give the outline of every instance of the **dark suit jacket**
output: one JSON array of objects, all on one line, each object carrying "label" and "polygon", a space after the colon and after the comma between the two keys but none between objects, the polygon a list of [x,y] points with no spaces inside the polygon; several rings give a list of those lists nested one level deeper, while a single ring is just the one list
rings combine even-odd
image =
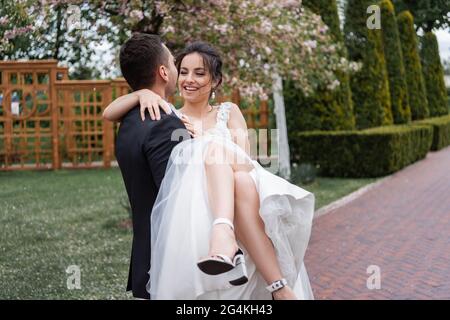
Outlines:
[{"label": "dark suit jacket", "polygon": [[139,112],[139,105],[124,116],[121,122],[116,142],[116,156],[122,175],[132,210],[133,238],[127,290],[132,290],[134,297],[149,299],[149,294],[146,290],[146,285],[149,279],[150,257],[150,215],[159,189],[165,173],[166,166],[172,150],[180,141],[171,141],[172,132],[177,129],[185,129],[183,123],[174,113],[167,115],[161,110],[161,120],[153,121],[148,117],[142,122]]}]

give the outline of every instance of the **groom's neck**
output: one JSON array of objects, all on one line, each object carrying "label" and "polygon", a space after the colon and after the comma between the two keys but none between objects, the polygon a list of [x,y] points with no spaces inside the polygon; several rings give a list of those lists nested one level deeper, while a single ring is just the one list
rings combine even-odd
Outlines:
[{"label": "groom's neck", "polygon": [[164,99],[166,99],[166,95],[165,86],[153,85],[155,86],[150,87],[149,89],[155,93],[157,94]]}]

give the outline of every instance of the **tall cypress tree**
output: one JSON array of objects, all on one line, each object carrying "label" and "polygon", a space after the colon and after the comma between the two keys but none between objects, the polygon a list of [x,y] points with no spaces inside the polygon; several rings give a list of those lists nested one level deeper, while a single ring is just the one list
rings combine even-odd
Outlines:
[{"label": "tall cypress tree", "polygon": [[403,60],[405,68],[409,100],[411,110],[412,120],[424,119],[429,117],[429,111],[425,84],[422,71],[422,65],[420,59],[418,48],[418,42],[416,33],[414,27],[414,19],[412,15],[409,11],[402,11],[397,17],[399,33],[403,56]]},{"label": "tall cypress tree", "polygon": [[390,0],[384,0],[380,2],[381,12],[381,23],[385,57],[389,80],[389,84],[391,100],[391,105],[394,121],[397,124],[407,123],[411,121],[411,113],[408,96],[403,58],[394,7]]},{"label": "tall cypress tree", "polygon": [[[310,130],[350,130],[355,128],[355,124],[348,73],[340,72],[336,75],[341,85],[333,91],[320,86],[314,95],[306,97],[300,92],[288,81],[285,84],[285,91],[284,93],[287,107],[288,125],[289,129],[296,129],[301,131]],[[329,31],[333,36],[336,42],[343,43],[343,36],[341,31],[336,0],[303,0],[303,4],[316,14],[321,16],[323,21],[329,27]],[[348,57],[345,48],[339,54],[344,57]]]},{"label": "tall cypress tree", "polygon": [[421,60],[423,68],[423,72],[426,86],[428,103],[429,103],[430,116],[439,116],[448,114],[447,99],[447,94],[445,84],[443,67],[441,63],[438,44],[436,36],[431,32],[426,32],[422,38]]},{"label": "tall cypress tree", "polygon": [[420,30],[424,32],[424,33],[439,29],[448,29],[450,26],[450,15],[448,14],[450,11],[450,1],[448,0],[392,0],[398,12],[406,10],[410,11],[414,18],[414,22],[416,31]]},{"label": "tall cypress tree", "polygon": [[393,123],[388,79],[382,41],[381,30],[368,28],[367,23],[369,16],[366,9],[373,4],[373,0],[348,0],[345,12],[346,19],[344,28],[345,38],[350,60],[355,61],[362,62],[363,65],[361,70],[350,76],[350,81],[356,121],[356,126],[361,129],[383,125],[388,125]]}]

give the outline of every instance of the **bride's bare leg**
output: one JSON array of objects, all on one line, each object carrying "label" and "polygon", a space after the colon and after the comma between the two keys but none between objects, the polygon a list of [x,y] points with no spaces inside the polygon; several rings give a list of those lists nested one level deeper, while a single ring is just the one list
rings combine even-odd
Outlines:
[{"label": "bride's bare leg", "polygon": [[[205,159],[205,167],[207,182],[209,204],[215,219],[220,218],[224,218],[229,219],[232,223],[234,220],[234,174],[231,165],[221,159],[221,153],[223,150],[220,145],[211,144]],[[213,226],[210,241],[210,246],[209,255],[222,254],[232,258],[236,252],[238,248],[235,237],[234,231],[227,224],[218,224]]]},{"label": "bride's bare leg", "polygon": [[[265,231],[265,225],[259,214],[259,197],[253,180],[249,173],[245,171],[239,171],[234,173],[235,189],[235,228],[236,236],[248,252],[265,281],[269,284],[277,280],[283,278],[278,262],[273,245]],[[287,286],[273,293],[275,299],[296,299],[296,296],[290,287]]]}]

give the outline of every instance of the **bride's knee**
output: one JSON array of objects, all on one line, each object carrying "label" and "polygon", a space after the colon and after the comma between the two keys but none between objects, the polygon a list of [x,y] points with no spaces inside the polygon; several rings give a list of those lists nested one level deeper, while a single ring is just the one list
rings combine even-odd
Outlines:
[{"label": "bride's knee", "polygon": [[223,145],[219,143],[213,142],[211,142],[208,146],[206,151],[205,158],[205,165],[221,164],[225,164],[226,163],[226,159],[227,151]]},{"label": "bride's knee", "polygon": [[250,175],[249,172],[245,171],[236,171],[238,172],[234,172],[235,190],[236,197],[244,196],[249,191],[250,191],[253,186],[253,180]]}]

